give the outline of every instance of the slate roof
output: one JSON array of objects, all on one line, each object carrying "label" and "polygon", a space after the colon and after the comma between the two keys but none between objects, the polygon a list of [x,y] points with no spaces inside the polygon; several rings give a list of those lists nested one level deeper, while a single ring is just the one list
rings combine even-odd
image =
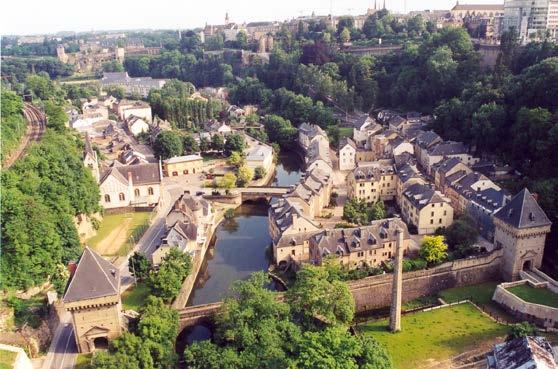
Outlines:
[{"label": "slate roof", "polygon": [[537,337],[529,336],[525,337],[516,338],[504,343],[495,345],[494,350],[487,355],[488,369],[556,369],[558,366],[554,358],[554,351],[551,345],[545,337]]},{"label": "slate roof", "polygon": [[93,150],[90,139],[88,134],[86,132],[84,143],[85,143],[84,154],[84,159],[85,157],[85,156],[89,155],[95,159],[96,159],[96,152]]},{"label": "slate roof", "polygon": [[368,114],[359,114],[353,121],[353,126],[358,130],[362,130],[363,127],[368,124],[374,121],[372,119]]},{"label": "slate roof", "polygon": [[80,259],[76,270],[62,300],[66,303],[115,295],[119,295],[120,285],[120,275],[118,269],[91,249],[87,245]]},{"label": "slate roof", "polygon": [[434,165],[435,171],[440,173],[440,174],[444,175],[456,166],[463,162],[461,160],[459,157],[449,157],[445,159]]},{"label": "slate roof", "polygon": [[457,3],[452,9],[454,11],[458,10],[475,11],[498,11],[503,12],[504,10],[504,5],[502,4],[461,4]]},{"label": "slate roof", "polygon": [[359,165],[353,172],[354,177],[357,182],[368,182],[373,180],[377,181],[380,180],[382,175],[393,175],[395,170],[390,166],[368,165]]},{"label": "slate roof", "polygon": [[407,188],[404,192],[405,197],[412,203],[415,208],[421,209],[429,204],[436,203],[449,202],[438,192],[426,185],[416,183],[412,185]]},{"label": "slate roof", "polygon": [[395,115],[389,119],[389,125],[396,127],[398,127],[403,124],[407,122],[407,120],[399,115]]},{"label": "slate roof", "polygon": [[424,148],[428,148],[435,143],[439,141],[441,141],[441,137],[434,132],[432,131],[427,131],[422,133],[416,137],[416,142],[419,146]]},{"label": "slate roof", "polygon": [[514,227],[520,229],[552,225],[551,222],[543,211],[527,188],[524,188],[523,190],[513,197],[509,203],[498,211],[494,216],[506,223]]},{"label": "slate roof", "polygon": [[427,153],[431,156],[442,156],[457,155],[464,154],[468,153],[468,148],[462,142],[446,141],[435,146]]},{"label": "slate roof", "polygon": [[356,151],[357,148],[356,143],[349,137],[344,137],[340,139],[339,147],[340,149],[348,145],[352,146]]}]

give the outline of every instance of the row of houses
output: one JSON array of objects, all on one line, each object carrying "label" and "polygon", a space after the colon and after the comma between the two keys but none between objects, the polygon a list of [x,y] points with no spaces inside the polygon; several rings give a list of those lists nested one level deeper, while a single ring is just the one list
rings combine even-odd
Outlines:
[{"label": "row of houses", "polygon": [[394,255],[396,244],[397,230],[404,231],[404,242],[403,249],[407,252],[410,240],[406,225],[399,219],[392,218],[374,222],[367,226],[338,229],[324,229],[316,220],[329,203],[333,187],[332,175],[333,170],[327,134],[318,126],[305,123],[299,127],[299,144],[304,153],[307,170],[301,181],[269,209],[269,224],[273,245],[274,258],[278,265],[298,264],[307,262],[319,265],[328,257],[334,257],[342,264],[352,268],[368,265],[376,266],[389,259]]},{"label": "row of houses", "polygon": [[[509,195],[490,178],[476,169],[477,164],[483,172],[487,165],[471,154],[469,148],[461,142],[445,141],[433,131],[424,130],[425,124],[430,121],[430,117],[421,117],[413,113],[403,115],[384,110],[377,113],[377,121],[370,117],[366,118],[367,123],[355,128],[353,137],[365,138],[359,141],[349,138],[342,142],[339,149],[340,167],[344,164],[343,170],[351,169],[347,180],[349,197],[373,203],[380,200],[395,200],[401,209],[401,217],[408,224],[416,227],[419,234],[430,234],[441,228],[451,225],[454,216],[467,213],[475,219],[482,235],[491,240],[494,236],[494,225],[491,217],[509,201]],[[360,150],[370,150],[371,162],[364,160],[356,153]]]}]

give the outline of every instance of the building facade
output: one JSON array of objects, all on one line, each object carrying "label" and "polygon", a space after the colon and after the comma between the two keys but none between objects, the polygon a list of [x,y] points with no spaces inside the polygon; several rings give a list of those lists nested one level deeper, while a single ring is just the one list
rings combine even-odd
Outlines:
[{"label": "building facade", "polygon": [[183,175],[194,174],[202,172],[203,164],[203,158],[198,155],[186,155],[184,156],[174,157],[167,159],[163,161],[163,172],[164,176],[171,177]]}]

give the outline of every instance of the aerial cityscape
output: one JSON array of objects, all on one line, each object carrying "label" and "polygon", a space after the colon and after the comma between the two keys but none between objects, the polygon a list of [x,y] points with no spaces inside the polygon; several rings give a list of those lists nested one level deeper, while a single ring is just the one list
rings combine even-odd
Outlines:
[{"label": "aerial cityscape", "polygon": [[274,4],[239,1],[187,5],[193,8],[183,26],[175,25],[179,11],[166,17],[159,7],[148,15],[142,2],[106,8],[104,0],[91,10],[48,3],[49,10],[10,19],[32,3],[3,4],[6,22],[1,37],[0,369],[346,369],[558,369],[558,0],[511,0],[446,3],[385,0],[339,3]]}]

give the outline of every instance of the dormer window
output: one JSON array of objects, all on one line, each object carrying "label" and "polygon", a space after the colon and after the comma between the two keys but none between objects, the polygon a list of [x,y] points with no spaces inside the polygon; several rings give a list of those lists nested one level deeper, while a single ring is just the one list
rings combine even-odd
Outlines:
[{"label": "dormer window", "polygon": [[535,221],[535,217],[532,211],[531,213],[530,211],[529,216],[529,220],[531,221]]}]

